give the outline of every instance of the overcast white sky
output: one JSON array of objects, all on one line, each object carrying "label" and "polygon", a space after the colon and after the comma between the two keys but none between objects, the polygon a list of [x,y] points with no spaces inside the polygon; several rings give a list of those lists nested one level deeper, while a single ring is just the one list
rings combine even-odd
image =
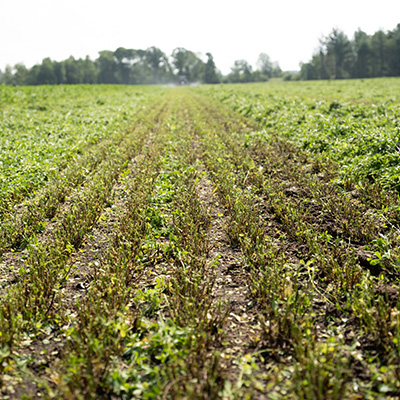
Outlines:
[{"label": "overcast white sky", "polygon": [[0,0],[0,68],[22,62],[29,67],[47,57],[60,61],[72,55],[77,58],[88,55],[95,60],[100,50],[114,50],[119,47],[142,49],[152,46],[158,47],[168,55],[178,46],[204,54],[211,51],[218,67],[224,74],[228,73],[235,60],[244,59],[254,65],[260,52],[267,53],[273,61],[278,61],[283,70],[299,70],[299,63],[308,61],[317,47],[319,38],[329,34],[333,27],[337,27],[351,37],[359,27],[370,35],[379,29],[388,30],[394,29],[400,21],[400,0],[242,0],[204,0],[198,1],[168,0]]}]

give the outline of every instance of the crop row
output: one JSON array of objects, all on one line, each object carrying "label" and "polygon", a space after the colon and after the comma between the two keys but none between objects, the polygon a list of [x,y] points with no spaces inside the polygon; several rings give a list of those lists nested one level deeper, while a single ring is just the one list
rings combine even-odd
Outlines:
[{"label": "crop row", "polygon": [[[112,203],[115,185],[126,172],[127,166],[138,152],[157,121],[157,116],[164,107],[162,103],[147,115],[148,123],[143,125],[137,124],[138,129],[124,135],[121,139],[109,144],[106,150],[99,148],[98,157],[106,156],[105,160],[97,162],[98,168],[94,169],[90,177],[80,184],[68,186],[68,182],[62,176],[60,181],[54,180],[48,190],[49,195],[57,194],[57,187],[66,186],[65,193],[72,192],[64,204],[50,221],[48,217],[46,204],[38,202],[36,212],[37,218],[30,220],[23,226],[27,248],[22,252],[14,252],[12,257],[4,258],[3,271],[15,271],[15,277],[12,281],[6,280],[7,287],[2,291],[2,305],[0,315],[2,358],[2,368],[5,373],[12,371],[20,354],[20,343],[30,343],[47,330],[58,332],[71,318],[71,313],[64,301],[64,292],[69,279],[76,268],[72,261],[101,217],[105,207]],[[37,233],[37,223],[43,224],[44,229],[38,236],[28,234]],[[79,167],[75,170],[71,166],[71,171],[79,173]],[[11,231],[11,238],[16,234]],[[20,260],[16,265],[15,259]],[[88,155],[89,160],[93,153]]]},{"label": "crop row", "polygon": [[[55,180],[22,206],[22,216],[34,203],[37,217],[23,224],[9,225],[14,235],[5,237],[3,262],[8,275],[1,292],[0,329],[2,395],[12,397],[81,399],[110,398],[210,399],[291,398],[314,399],[371,398],[396,395],[400,389],[400,328],[398,294],[398,201],[395,195],[381,191],[376,183],[355,187],[351,181],[346,188],[337,178],[339,169],[333,161],[323,162],[281,137],[268,136],[263,122],[237,113],[209,96],[226,88],[175,88],[164,96],[154,95],[152,106],[138,112],[133,130],[119,133],[83,153],[82,160],[94,153],[98,159],[83,181]],[[64,199],[56,204],[51,215],[46,215],[46,203],[41,201],[57,181],[65,190]],[[11,240],[19,231],[25,239],[25,250]],[[64,171],[76,169],[69,163]]]},{"label": "crop row", "polygon": [[333,160],[339,167],[338,181],[345,186],[350,183],[361,185],[365,182],[378,182],[390,189],[398,189],[400,173],[399,166],[399,122],[400,110],[397,102],[389,97],[383,98],[377,95],[368,100],[367,96],[354,102],[351,89],[357,87],[357,82],[347,84],[346,95],[338,102],[335,89],[346,91],[339,83],[328,85],[329,91],[322,97],[318,85],[307,87],[299,85],[282,87],[281,95],[268,85],[248,86],[233,89],[229,87],[201,88],[196,90],[227,105],[245,116],[257,121],[260,127],[257,134],[264,142],[281,138],[293,143],[296,147],[312,154],[322,160]]},{"label": "crop row", "polygon": [[36,190],[44,186],[53,179],[57,179],[69,162],[80,158],[81,154],[86,153],[87,147],[93,147],[104,139],[114,135],[119,135],[126,130],[137,112],[152,102],[163,89],[151,91],[145,88],[125,88],[123,92],[117,87],[109,86],[107,89],[93,86],[69,87],[38,87],[14,88],[2,86],[0,90],[0,105],[2,116],[0,124],[0,152],[1,156],[0,171],[0,216],[5,220],[4,212],[12,210],[14,206],[32,196]]},{"label": "crop row", "polygon": [[[213,265],[207,258],[209,215],[199,202],[196,183],[198,172],[193,166],[196,160],[189,138],[191,133],[184,118],[178,118],[180,102],[170,100],[153,129],[138,128],[133,136],[137,141],[146,136],[145,145],[133,164],[127,166],[121,153],[114,168],[112,154],[108,154],[102,165],[80,190],[73,193],[67,207],[56,218],[57,222],[49,233],[45,231],[37,242],[31,238],[26,250],[27,255],[16,282],[3,293],[1,317],[2,381],[5,392],[35,397],[36,391],[49,398],[98,398],[112,394],[125,398],[182,394],[190,398],[206,391],[214,399],[223,384],[218,371],[218,356],[209,353],[213,336],[220,331],[224,316],[210,294],[214,282]],[[85,258],[91,250],[86,237],[100,224],[107,205],[113,204],[116,188],[121,186],[124,194],[117,214],[118,222],[114,223],[106,245],[99,257]],[[86,268],[86,279],[77,283],[85,292],[78,295],[70,282],[81,273]],[[25,358],[28,351],[40,351],[40,356]],[[84,257],[86,266],[77,261]],[[149,113],[149,122],[155,117]]]},{"label": "crop row", "polygon": [[[268,144],[258,142],[254,149],[243,141],[250,131],[243,128],[243,121],[235,121],[234,115],[223,108],[211,107],[203,100],[203,107],[195,121],[201,121],[201,116],[207,115],[204,156],[231,217],[231,223],[228,229],[232,242],[239,245],[250,266],[249,291],[261,304],[262,321],[268,352],[277,353],[282,346],[288,356],[294,355],[296,362],[288,368],[294,390],[300,398],[320,398],[328,395],[334,398],[340,398],[353,387],[361,388],[363,395],[367,396],[371,389],[396,392],[398,379],[397,367],[399,356],[397,344],[399,334],[397,278],[391,285],[392,278],[397,276],[398,263],[397,229],[388,230],[377,222],[379,213],[365,213],[362,203],[349,201],[347,197],[328,189],[332,198],[324,201],[312,173],[304,176],[300,186],[294,186],[297,181],[296,170],[286,158],[287,170],[273,169],[280,152],[271,150]],[[380,252],[368,259],[360,249],[389,246],[392,256],[386,273]],[[369,372],[368,378],[360,382],[358,377],[349,385],[351,372],[359,362]],[[349,228],[343,226],[332,235],[325,231],[322,217],[328,217],[336,227],[345,221]],[[312,219],[303,204],[322,205],[318,210],[322,220]],[[382,244],[382,232],[393,239]],[[378,278],[371,276],[370,270],[381,263],[381,267],[374,271]],[[219,128],[229,120],[229,130]],[[211,114],[216,121],[214,127],[209,123]],[[263,149],[268,158],[260,157]],[[285,394],[285,386],[277,391]],[[294,151],[291,158],[297,159]],[[289,183],[291,190],[286,190]],[[355,250],[356,242],[359,250]]]}]

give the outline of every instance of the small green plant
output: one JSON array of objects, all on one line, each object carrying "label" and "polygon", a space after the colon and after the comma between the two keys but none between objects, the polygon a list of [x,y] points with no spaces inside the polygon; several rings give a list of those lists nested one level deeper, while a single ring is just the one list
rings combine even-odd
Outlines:
[{"label": "small green plant", "polygon": [[316,343],[309,337],[305,343],[299,343],[295,349],[297,362],[295,362],[293,374],[291,378],[294,392],[299,399],[327,400],[328,399],[343,399],[346,395],[350,378],[349,360],[341,350],[340,344],[335,337],[330,337],[327,342],[320,343]]}]

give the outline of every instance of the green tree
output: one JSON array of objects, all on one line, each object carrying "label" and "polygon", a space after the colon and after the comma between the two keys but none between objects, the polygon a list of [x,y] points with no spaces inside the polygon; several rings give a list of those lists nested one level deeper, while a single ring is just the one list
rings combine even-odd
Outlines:
[{"label": "green tree", "polygon": [[354,59],[351,42],[343,32],[335,28],[334,28],[331,33],[326,39],[327,64],[329,64],[331,75],[337,79],[350,78],[352,75],[354,68]]},{"label": "green tree", "polygon": [[130,83],[135,84],[147,84],[152,83],[152,78],[151,74],[147,65],[146,54],[146,50],[139,49],[134,51],[136,55],[131,67]]},{"label": "green tree", "polygon": [[337,29],[333,29],[331,34],[327,37],[320,41],[320,49],[319,54],[314,54],[311,60],[307,63],[301,64],[301,71],[300,75],[301,79],[322,79],[355,78],[363,78],[389,76],[400,76],[400,23],[395,29],[386,33],[380,29],[371,36],[359,29],[354,34],[354,38],[351,42],[344,33]]},{"label": "green tree", "polygon": [[24,64],[20,63],[19,63],[14,66],[14,84],[20,86],[25,85],[27,84],[28,76],[28,70]]},{"label": "green tree", "polygon": [[245,60],[241,59],[243,60],[237,60],[234,62],[234,66],[231,68],[231,72],[228,76],[229,80],[234,83],[245,82],[250,82],[253,80],[252,77],[252,68],[250,64]]},{"label": "green tree", "polygon": [[301,63],[300,66],[300,75],[301,79],[306,80],[310,80],[317,79],[317,73],[314,66],[312,61],[308,63]]},{"label": "green tree", "polygon": [[104,50],[104,51],[99,52],[99,56],[96,62],[99,71],[99,75],[98,79],[99,83],[106,84],[118,83],[117,75],[116,73],[118,69],[116,60],[115,60],[113,51]]},{"label": "green tree", "polygon": [[210,84],[212,84],[219,83],[220,79],[218,75],[215,63],[213,57],[211,53],[206,53],[207,59],[207,61],[205,65],[204,74],[204,82]]},{"label": "green tree", "polygon": [[63,62],[54,62],[53,65],[54,72],[57,78],[57,82],[58,84],[62,84],[67,83],[66,72],[65,61],[61,61]]},{"label": "green tree", "polygon": [[395,76],[400,76],[400,24],[398,24],[396,28],[388,33],[388,38],[389,42],[388,45],[389,49],[390,65],[390,75]]},{"label": "green tree", "polygon": [[6,65],[5,70],[3,74],[3,82],[7,85],[14,85],[14,79],[13,70],[11,66],[12,65]]},{"label": "green tree", "polygon": [[47,84],[51,85],[53,84],[57,84],[57,77],[54,71],[53,63],[50,58],[44,58],[39,68],[39,70],[37,76],[37,80],[36,84]]},{"label": "green tree", "polygon": [[269,78],[271,78],[273,74],[273,64],[269,56],[265,53],[260,53],[260,54],[257,61],[257,65],[261,72]]},{"label": "green tree", "polygon": [[371,55],[370,38],[366,33],[359,29],[355,32],[354,37],[354,46],[356,57],[354,77],[361,78],[366,78],[371,76]]},{"label": "green tree", "polygon": [[30,85],[35,85],[39,84],[38,81],[38,76],[40,69],[40,65],[36,64],[38,65],[35,65],[31,68],[28,71],[27,84]]},{"label": "green tree", "polygon": [[371,38],[371,51],[372,55],[371,59],[372,69],[372,76],[377,77],[381,77],[389,75],[388,74],[387,57],[387,39],[385,34],[382,30],[378,30]]},{"label": "green tree", "polygon": [[282,75],[282,71],[280,67],[278,62],[273,62],[270,58],[266,53],[260,53],[260,54],[257,61],[257,66],[261,73],[267,77],[268,79],[274,77],[278,77]]},{"label": "green tree", "polygon": [[115,72],[114,71],[115,76],[114,77],[118,83],[128,84],[131,83],[131,79],[132,65],[134,61],[136,55],[136,51],[132,49],[126,49],[120,46],[114,53],[114,61],[116,65],[114,66]]},{"label": "green tree", "polygon": [[83,70],[83,83],[92,84],[93,84],[97,83],[98,79],[98,72],[95,63],[87,56],[83,62],[82,60]]},{"label": "green tree", "polygon": [[153,46],[149,48],[145,51],[144,58],[146,65],[150,71],[152,78],[151,83],[164,83],[171,78],[171,68],[169,64],[167,56],[158,48]]},{"label": "green tree", "polygon": [[69,84],[79,84],[84,83],[84,63],[82,59],[76,60],[75,59],[75,58],[71,56],[66,60],[64,66],[65,64],[66,83]]},{"label": "green tree", "polygon": [[178,77],[185,77],[188,82],[203,81],[204,78],[205,66],[204,62],[193,52],[182,48],[175,48],[172,53],[172,63],[175,68],[175,72]]}]

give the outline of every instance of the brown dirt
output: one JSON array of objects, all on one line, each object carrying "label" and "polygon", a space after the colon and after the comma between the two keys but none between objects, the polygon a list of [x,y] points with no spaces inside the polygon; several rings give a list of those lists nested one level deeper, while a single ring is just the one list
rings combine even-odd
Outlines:
[{"label": "brown dirt", "polygon": [[224,327],[224,338],[222,348],[216,348],[222,352],[222,359],[221,364],[231,381],[235,381],[240,371],[237,361],[246,354],[253,354],[261,336],[261,326],[258,320],[258,315],[252,304],[252,299],[248,296],[247,281],[247,274],[240,249],[231,247],[225,229],[228,223],[228,217],[224,215],[224,211],[213,191],[213,185],[203,170],[203,174],[198,184],[199,196],[201,202],[207,207],[212,218],[211,226],[209,232],[209,238],[211,249],[209,256],[209,263],[218,258],[216,270],[216,282],[212,294],[216,302],[229,303],[227,320]]}]

